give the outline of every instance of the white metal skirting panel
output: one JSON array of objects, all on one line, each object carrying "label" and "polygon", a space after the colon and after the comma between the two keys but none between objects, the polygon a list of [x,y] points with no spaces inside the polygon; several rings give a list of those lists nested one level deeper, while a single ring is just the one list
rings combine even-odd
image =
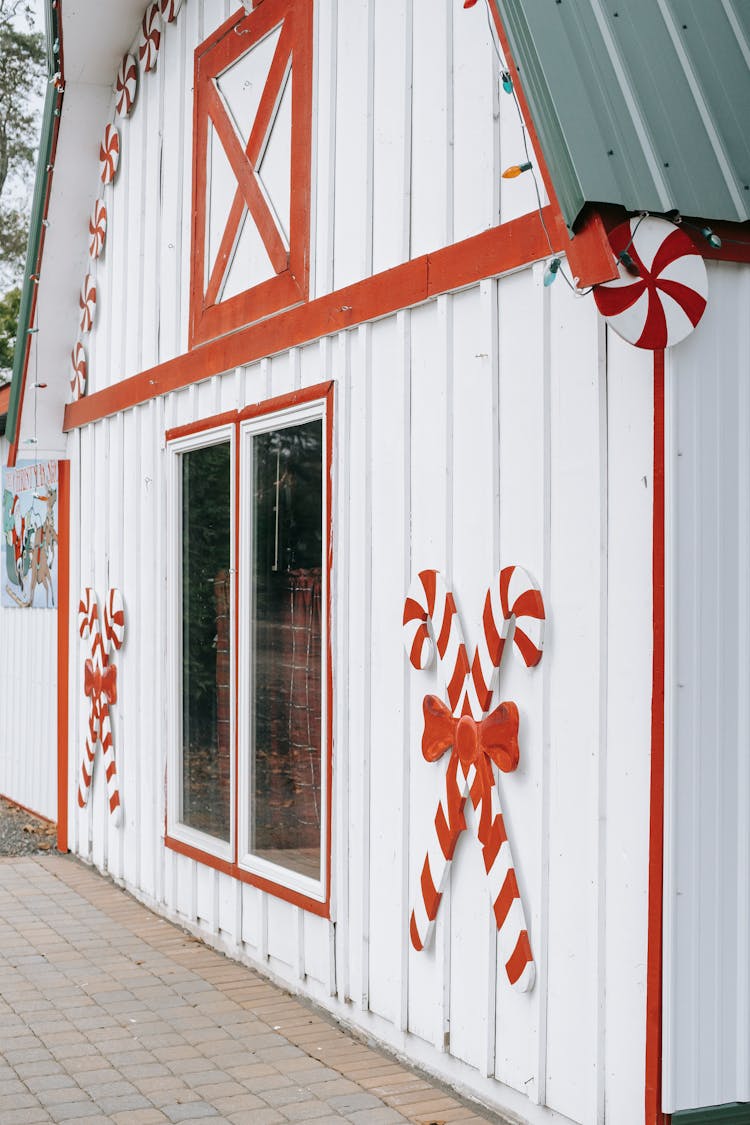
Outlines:
[{"label": "white metal skirting panel", "polygon": [[[57,611],[53,609],[0,608],[0,794],[52,820],[57,819]],[[3,438],[0,442],[1,463],[6,465],[8,446]],[[6,563],[3,557],[2,566],[4,576]]]},{"label": "white metal skirting panel", "polygon": [[667,368],[667,437],[668,525],[667,734],[665,945],[664,1103],[666,1111],[750,1100],[750,611],[750,276],[748,266],[709,265],[709,304],[697,331],[670,353]]},{"label": "white metal skirting panel", "polygon": [[[74,849],[163,910],[239,956],[247,958],[489,1102],[534,1123],[561,1119],[631,1125],[642,1114],[644,1065],[651,614],[651,364],[615,339],[608,345],[591,301],[575,299],[563,285],[544,290],[540,271],[528,269],[203,382],[71,434],[73,558],[71,586],[121,587],[128,612],[128,640],[118,659],[118,701],[113,719],[125,818],[121,831],[109,824],[101,767],[96,772],[90,809],[80,812],[74,798],[86,711],[80,685],[81,650],[71,619],[71,841]],[[336,382],[333,535],[334,700],[333,901],[331,923],[164,849],[167,597],[164,430],[331,378]],[[403,600],[413,572],[435,566],[449,576],[472,645],[477,637],[483,594],[499,565],[521,563],[541,582],[549,612],[545,657],[533,673],[507,652],[500,698],[517,700],[521,713],[521,768],[500,783],[538,966],[537,988],[527,996],[511,992],[500,968],[480,852],[467,833],[457,851],[431,950],[416,954],[408,943],[408,919],[435,810],[441,769],[420,756],[421,702],[435,680],[408,667],[400,637]]]}]

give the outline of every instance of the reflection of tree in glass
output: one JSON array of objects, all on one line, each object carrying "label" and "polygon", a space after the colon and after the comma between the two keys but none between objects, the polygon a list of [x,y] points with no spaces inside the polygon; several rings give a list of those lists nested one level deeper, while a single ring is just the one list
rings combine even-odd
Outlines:
[{"label": "reflection of tree in glass", "polygon": [[321,489],[322,425],[320,419],[305,424],[258,435],[254,441],[256,466],[255,483],[256,518],[256,542],[263,554],[256,549],[257,574],[280,572],[320,565],[322,545],[322,493]]},{"label": "reflection of tree in glass", "polygon": [[[184,453],[182,460],[182,503],[183,747],[183,820],[203,830],[227,839],[229,831],[228,742],[220,737],[223,706],[228,706],[229,653],[219,641],[223,616],[228,614],[228,578],[230,567],[230,452],[228,442]],[[219,759],[227,755],[226,764]]]},{"label": "reflection of tree in glass", "polygon": [[254,671],[255,689],[254,734],[253,848],[261,853],[285,850],[284,866],[302,864],[315,870],[320,844],[321,725],[321,583],[323,547],[322,508],[322,421],[318,419],[301,425],[258,435],[254,439],[254,585]]}]

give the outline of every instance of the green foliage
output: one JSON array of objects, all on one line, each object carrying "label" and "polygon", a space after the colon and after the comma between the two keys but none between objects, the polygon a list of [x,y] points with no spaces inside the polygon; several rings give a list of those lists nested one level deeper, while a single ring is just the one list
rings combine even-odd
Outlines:
[{"label": "green foliage", "polygon": [[44,37],[33,29],[33,9],[28,0],[0,0],[0,265],[5,267],[4,272],[20,279],[25,254],[28,222],[28,199],[14,200],[8,198],[10,189],[28,186],[34,167],[39,121],[38,100],[45,71]]},{"label": "green foliage", "polygon": [[0,299],[0,381],[9,378],[12,370],[17,328],[20,306],[21,292],[20,288],[13,288]]}]

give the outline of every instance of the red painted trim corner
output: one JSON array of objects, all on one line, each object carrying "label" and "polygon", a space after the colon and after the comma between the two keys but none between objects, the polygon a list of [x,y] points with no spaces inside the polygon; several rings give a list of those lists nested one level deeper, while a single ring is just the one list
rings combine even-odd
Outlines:
[{"label": "red painted trim corner", "polygon": [[58,462],[58,595],[57,618],[57,846],[59,851],[68,852],[68,735],[69,641],[68,633],[70,598],[70,463],[64,460]]},{"label": "red painted trim corner", "polygon": [[652,677],[651,768],[649,849],[648,930],[646,1009],[645,1106],[645,1125],[667,1125],[668,1118],[663,1114],[661,1104],[662,1080],[662,1008],[664,829],[665,635],[665,403],[664,350],[654,352],[653,543],[653,652]]}]

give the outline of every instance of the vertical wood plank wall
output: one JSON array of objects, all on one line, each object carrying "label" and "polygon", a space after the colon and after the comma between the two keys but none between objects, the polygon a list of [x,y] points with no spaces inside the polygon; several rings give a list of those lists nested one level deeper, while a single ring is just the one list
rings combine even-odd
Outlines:
[{"label": "vertical wood plank wall", "polygon": [[[608,398],[604,338],[593,307],[562,287],[544,291],[536,268],[466,290],[213,379],[87,427],[70,437],[78,487],[72,523],[81,529],[72,568],[74,583],[122,587],[128,612],[128,640],[119,657],[115,734],[124,805],[123,831],[110,828],[101,769],[96,770],[91,809],[81,813],[71,800],[71,838],[74,849],[160,907],[487,1099],[541,1122],[545,1105],[578,1122],[606,1120],[629,1125],[640,1113],[644,1058],[649,714],[650,504],[650,386],[648,369],[615,343],[610,349]],[[336,379],[334,541],[334,876],[331,924],[164,849],[166,591],[174,577],[166,572],[164,429],[329,378]],[[500,784],[539,969],[538,986],[526,997],[511,993],[499,968],[480,853],[469,831],[458,850],[439,918],[434,949],[417,955],[408,944],[409,911],[437,801],[442,767],[427,764],[419,753],[422,696],[436,687],[434,675],[409,669],[400,639],[403,598],[412,572],[434,565],[449,574],[470,642],[476,640],[483,594],[497,567],[521,563],[541,581],[550,614],[544,661],[531,673],[508,652],[499,697],[516,699],[521,711],[521,766]],[[75,790],[86,702],[73,686],[71,796]],[[77,680],[83,656],[71,630]],[[608,582],[618,595],[610,620]]]},{"label": "vertical wood plank wall", "polygon": [[[122,588],[128,616],[128,640],[118,659],[118,700],[113,716],[124,813],[122,830],[110,827],[101,768],[96,770],[90,808],[81,813],[74,801],[86,711],[80,683],[83,654],[71,619],[70,846],[148,901],[489,1102],[532,1122],[636,1123],[643,1105],[650,691],[651,369],[604,333],[591,300],[577,298],[560,282],[545,290],[539,265],[454,293],[205,381],[71,433],[73,551],[70,587]],[[167,592],[165,429],[328,379],[335,379],[333,900],[330,922],[164,849]],[[498,66],[482,4],[468,11],[448,0],[330,0],[316,4],[313,253],[313,294],[325,292],[535,208],[529,178],[501,184],[500,168],[523,157],[513,101],[497,91]],[[523,997],[509,990],[502,970],[473,823],[458,849],[431,950],[417,954],[408,943],[408,920],[445,767],[426,764],[420,752],[422,697],[436,687],[434,673],[415,673],[402,652],[401,612],[411,574],[424,567],[440,568],[451,580],[471,647],[476,641],[484,592],[501,564],[524,565],[541,582],[549,615],[544,661],[531,673],[508,650],[498,698],[517,700],[521,713],[521,767],[499,782],[539,970],[536,989]],[[99,318],[89,343],[92,391],[183,352],[187,346],[193,50],[234,5],[186,0],[176,23],[168,27],[156,74],[141,79],[137,108],[122,125],[122,167],[112,191],[107,248],[98,268]]]},{"label": "vertical wood plank wall", "polygon": [[750,478],[750,392],[748,387],[750,276],[748,266],[709,265],[710,298],[706,314],[695,332],[667,357],[666,509],[673,514],[667,529],[667,664],[665,964],[664,1093],[669,1111],[750,1100],[750,977],[747,960],[750,931],[750,708],[748,689],[750,670],[750,513],[748,489]]}]

